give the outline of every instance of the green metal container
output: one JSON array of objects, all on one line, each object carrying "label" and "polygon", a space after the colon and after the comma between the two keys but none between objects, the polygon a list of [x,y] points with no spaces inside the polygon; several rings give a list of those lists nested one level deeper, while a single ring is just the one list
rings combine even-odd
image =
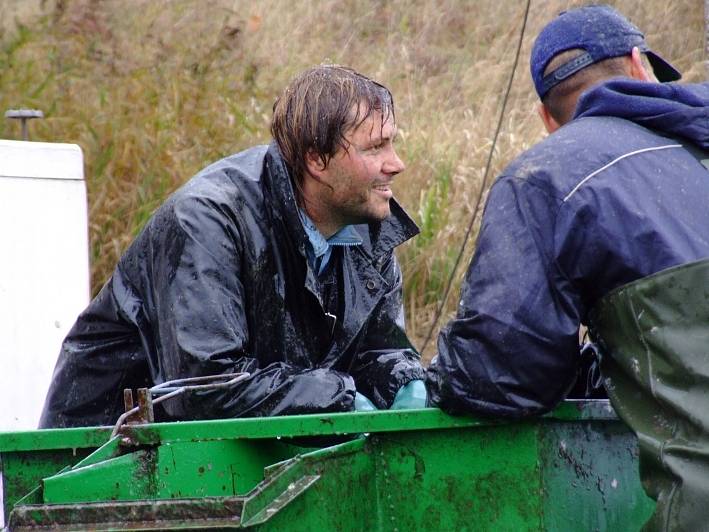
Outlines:
[{"label": "green metal container", "polygon": [[566,402],[550,416],[523,422],[497,422],[447,415],[436,409],[172,423],[133,426],[109,441],[109,428],[66,429],[0,434],[5,516],[11,530],[149,530],[250,528],[268,530],[432,530],[511,531],[638,530],[655,505],[643,494],[637,474],[637,441],[605,401]]}]

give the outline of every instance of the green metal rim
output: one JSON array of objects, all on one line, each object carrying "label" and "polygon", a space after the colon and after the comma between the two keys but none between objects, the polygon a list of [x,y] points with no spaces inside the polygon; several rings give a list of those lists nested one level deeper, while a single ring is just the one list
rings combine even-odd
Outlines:
[{"label": "green metal rim", "polygon": [[[478,426],[486,426],[511,422],[503,420],[491,420],[462,416],[451,416],[435,408],[416,410],[376,411],[375,412],[318,414],[265,418],[251,418],[177,422],[128,427],[133,437],[146,443],[161,441],[185,441],[232,438],[247,439],[281,438],[342,435],[417,430],[451,429]],[[82,427],[67,429],[52,429],[22,432],[0,433],[0,451],[20,451],[99,447],[109,440],[111,427]],[[591,401],[566,401],[545,417],[568,421],[603,419],[617,419],[607,400]]]}]

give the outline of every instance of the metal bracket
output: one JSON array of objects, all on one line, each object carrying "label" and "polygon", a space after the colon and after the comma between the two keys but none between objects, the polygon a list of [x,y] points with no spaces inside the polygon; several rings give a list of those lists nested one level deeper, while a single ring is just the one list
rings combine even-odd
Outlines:
[{"label": "metal bracket", "polygon": [[134,406],[133,393],[131,389],[124,389],[124,401],[125,411],[118,419],[111,434],[111,439],[119,434],[124,425],[132,425],[150,423],[154,422],[154,414],[153,405],[182,394],[188,391],[218,389],[232,386],[250,377],[249,372],[241,372],[218,375],[211,375],[166,381],[151,388],[139,388],[137,392],[138,406]]}]

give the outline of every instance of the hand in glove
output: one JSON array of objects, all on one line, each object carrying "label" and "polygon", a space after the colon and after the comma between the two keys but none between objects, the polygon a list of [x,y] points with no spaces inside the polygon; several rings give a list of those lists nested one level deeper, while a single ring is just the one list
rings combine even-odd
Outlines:
[{"label": "hand in glove", "polygon": [[395,397],[391,408],[392,410],[401,409],[412,409],[425,408],[427,405],[427,391],[423,380],[413,380],[401,388],[400,388]]},{"label": "hand in glove", "polygon": [[376,411],[377,409],[373,403],[364,395],[356,391],[354,406],[355,411]]}]

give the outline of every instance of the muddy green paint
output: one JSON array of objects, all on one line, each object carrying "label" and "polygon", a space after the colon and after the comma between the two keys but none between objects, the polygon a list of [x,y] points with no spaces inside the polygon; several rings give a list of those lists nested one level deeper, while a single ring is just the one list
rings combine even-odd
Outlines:
[{"label": "muddy green paint", "polygon": [[[227,420],[161,424],[131,428],[134,448],[114,440],[80,462],[72,470],[59,473],[61,462],[42,464],[39,498],[15,509],[12,523],[63,528],[110,529],[120,522],[120,529],[245,528],[264,530],[637,530],[654,506],[642,493],[637,474],[637,442],[604,402],[588,404],[567,403],[551,416],[524,422],[503,423],[448,416],[437,410],[299,416],[253,420]],[[345,434],[356,439],[314,450],[293,445],[293,438],[337,436]],[[3,448],[3,444],[26,445],[23,438],[0,436],[0,456],[39,454],[36,462],[63,449],[15,450]],[[12,492],[11,501],[16,501],[20,494]],[[40,473],[38,464],[31,477]]]}]

